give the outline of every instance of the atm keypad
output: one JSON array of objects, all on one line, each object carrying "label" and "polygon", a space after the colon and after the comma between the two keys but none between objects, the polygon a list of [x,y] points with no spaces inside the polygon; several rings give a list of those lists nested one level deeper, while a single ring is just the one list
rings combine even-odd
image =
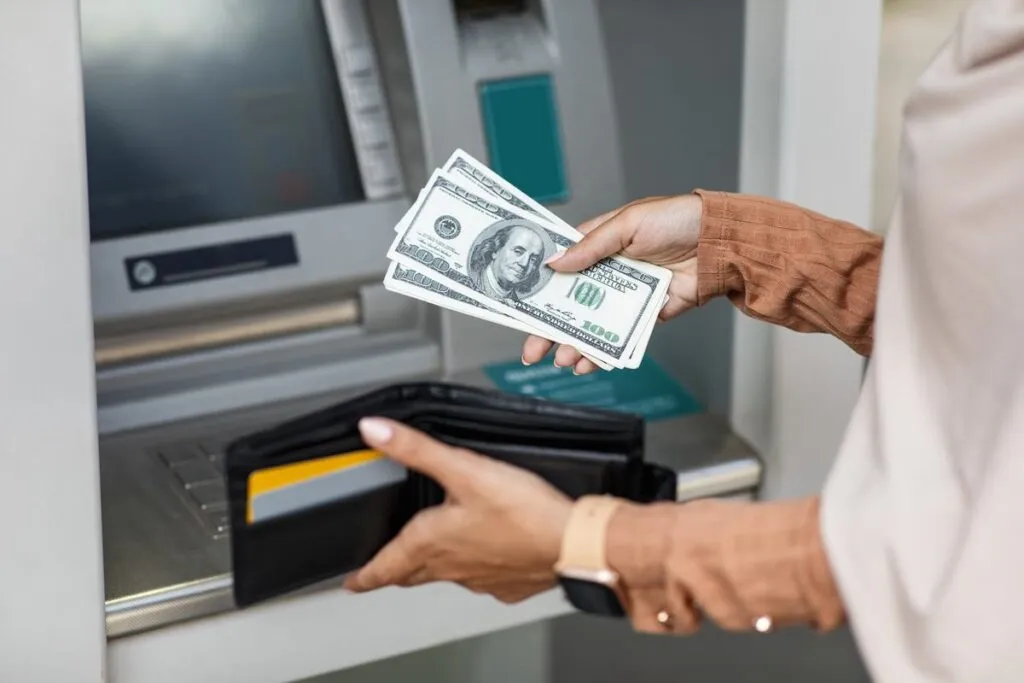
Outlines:
[{"label": "atm keypad", "polygon": [[222,478],[210,461],[205,459],[197,458],[191,461],[183,462],[171,468],[184,487],[190,490],[197,486],[203,486],[209,483],[218,483]]},{"label": "atm keypad", "polygon": [[167,466],[173,468],[178,465],[184,464],[195,460],[201,453],[197,445],[175,445],[173,446],[163,447],[158,450],[159,457]]},{"label": "atm keypad", "polygon": [[226,487],[222,449],[212,444],[195,443],[170,446],[157,449],[157,457],[171,472],[176,485],[180,487],[185,499],[192,505],[207,531],[215,539],[227,538],[231,529],[227,509]]}]

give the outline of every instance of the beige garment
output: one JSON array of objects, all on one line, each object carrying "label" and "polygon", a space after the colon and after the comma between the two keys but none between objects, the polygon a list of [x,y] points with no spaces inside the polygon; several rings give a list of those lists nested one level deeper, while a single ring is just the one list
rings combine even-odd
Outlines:
[{"label": "beige garment", "polygon": [[821,518],[826,550],[862,655],[878,683],[954,682],[958,683],[1024,682],[1024,306],[1017,299],[1024,285],[1024,0],[977,0],[911,95],[906,110],[898,205],[885,245],[876,317],[874,349],[863,392],[823,496]]}]

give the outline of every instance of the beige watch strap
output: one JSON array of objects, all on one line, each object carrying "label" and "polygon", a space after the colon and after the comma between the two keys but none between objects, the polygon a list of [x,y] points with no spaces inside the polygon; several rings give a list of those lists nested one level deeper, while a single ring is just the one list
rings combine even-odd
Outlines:
[{"label": "beige watch strap", "polygon": [[612,516],[622,501],[610,496],[586,496],[579,499],[572,508],[562,541],[561,552],[557,568],[598,571],[607,569],[606,552],[606,544],[607,528]]}]

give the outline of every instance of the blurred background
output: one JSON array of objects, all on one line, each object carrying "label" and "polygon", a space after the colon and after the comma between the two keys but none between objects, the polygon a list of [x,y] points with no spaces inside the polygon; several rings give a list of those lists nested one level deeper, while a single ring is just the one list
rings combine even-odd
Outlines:
[{"label": "blurred background", "polygon": [[897,187],[897,166],[903,104],[914,82],[954,27],[961,12],[970,4],[970,0],[885,0],[881,42],[877,121],[874,172],[872,228],[882,233],[887,227]]}]

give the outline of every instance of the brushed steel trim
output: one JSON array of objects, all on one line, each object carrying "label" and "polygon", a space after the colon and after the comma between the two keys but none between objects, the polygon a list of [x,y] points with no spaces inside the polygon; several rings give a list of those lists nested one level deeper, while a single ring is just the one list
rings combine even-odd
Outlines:
[{"label": "brushed steel trim", "polygon": [[97,342],[94,358],[97,369],[170,355],[246,343],[283,335],[305,333],[331,328],[357,324],[362,316],[359,300],[354,298],[265,315],[195,326],[167,332],[131,335],[120,339],[102,340]]},{"label": "brushed steel trim", "polygon": [[678,472],[676,501],[681,502],[702,498],[729,495],[739,491],[755,489],[760,485],[764,468],[757,458],[748,458],[709,466],[695,470]]},{"label": "brushed steel trim", "polygon": [[106,631],[108,640],[176,623],[234,610],[232,574],[224,574],[194,582],[170,587],[105,602]]}]

